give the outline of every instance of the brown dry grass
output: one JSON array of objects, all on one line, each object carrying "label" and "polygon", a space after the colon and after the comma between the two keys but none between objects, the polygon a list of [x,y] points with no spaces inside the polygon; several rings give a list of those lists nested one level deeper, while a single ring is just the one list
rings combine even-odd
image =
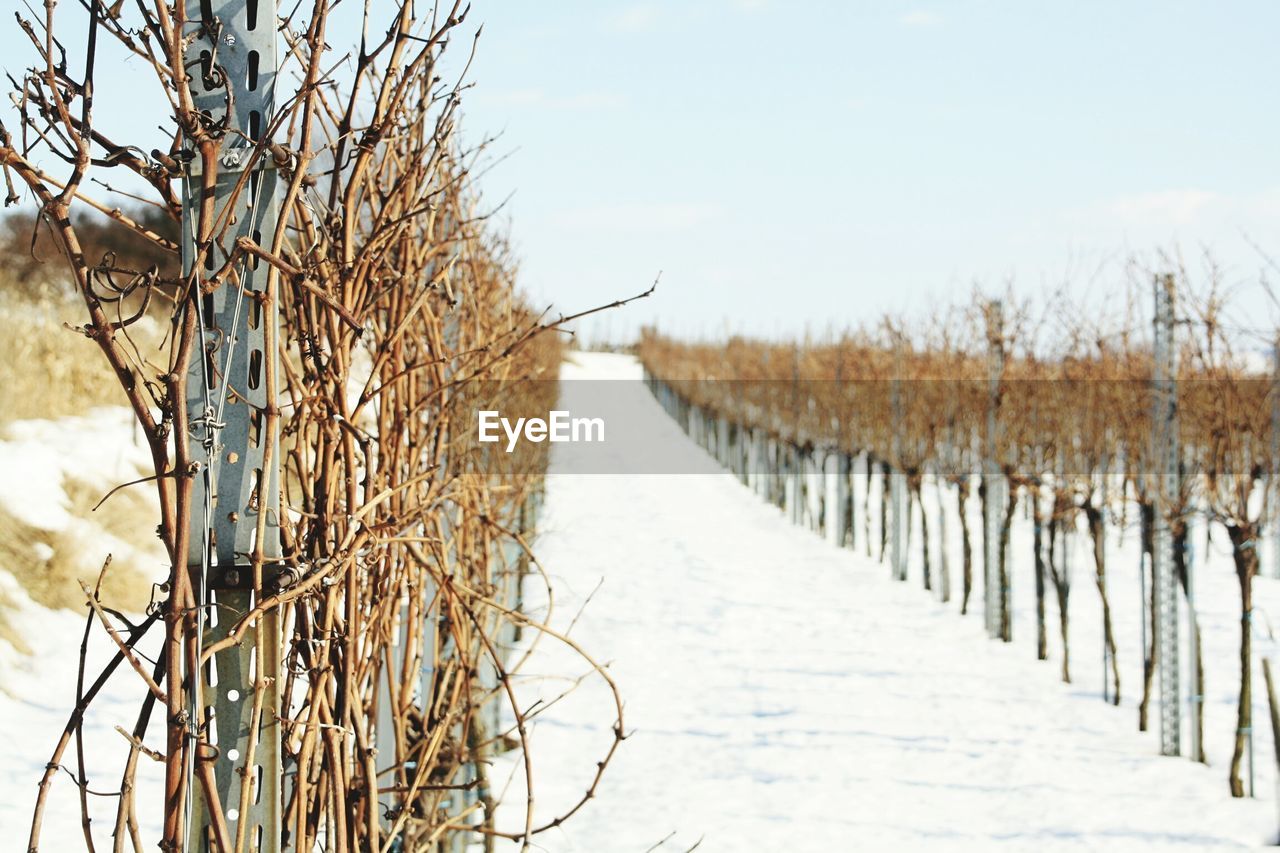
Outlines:
[{"label": "brown dry grass", "polygon": [[[103,496],[87,483],[71,480],[65,483],[71,515],[88,523],[73,523],[62,530],[48,530],[30,525],[0,506],[0,566],[13,574],[33,601],[52,609],[80,609],[85,603],[79,582],[94,584],[103,562],[112,550],[108,536],[132,546],[129,552],[114,554],[113,562],[104,579],[101,598],[105,605],[127,612],[142,612],[148,603],[151,588],[147,563],[164,560],[154,533],[157,517],[155,506],[139,491],[122,490],[95,512],[91,509]],[[13,605],[0,599],[0,611]]]},{"label": "brown dry grass", "polygon": [[19,653],[25,655],[30,655],[33,651],[24,638],[21,632],[14,627],[7,614],[14,612],[22,604],[4,589],[0,588],[0,641],[8,644]]},{"label": "brown dry grass", "polygon": [[5,284],[0,273],[0,423],[33,418],[48,418],[82,413],[95,406],[124,404],[124,398],[119,386],[93,342],[62,325],[83,323],[84,305],[79,299],[52,286],[34,294],[26,293]]},{"label": "brown dry grass", "polygon": [[[126,612],[142,612],[150,598],[149,563],[152,555],[163,561],[163,553],[155,534],[157,511],[144,486],[120,491],[95,512],[93,508],[103,496],[99,488],[74,478],[64,481],[70,515],[77,520],[62,530],[47,530],[32,526],[0,506],[0,567],[12,573],[33,601],[52,609],[82,609],[85,600],[78,581],[94,583],[112,546],[104,541],[103,533],[132,547],[116,554],[103,583],[103,603]],[[77,320],[84,310],[82,302],[52,286],[37,294],[0,284],[0,424],[31,418],[50,418],[82,414],[96,406],[123,403],[118,381],[112,376],[92,342],[62,325]],[[0,638],[22,653],[31,653],[30,645],[18,636],[6,616],[21,605],[13,596],[0,590]]]}]

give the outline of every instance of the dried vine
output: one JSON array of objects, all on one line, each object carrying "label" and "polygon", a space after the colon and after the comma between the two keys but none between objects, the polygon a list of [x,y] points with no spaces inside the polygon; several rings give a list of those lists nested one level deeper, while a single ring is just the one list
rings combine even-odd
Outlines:
[{"label": "dried vine", "polygon": [[[373,3],[364,4],[364,35],[351,55],[337,56],[326,28],[336,0],[292,4],[278,28],[287,50],[276,84],[276,110],[257,139],[245,139],[247,162],[232,199],[253,201],[255,168],[270,165],[280,175],[280,216],[274,233],[228,241],[234,224],[213,201],[221,145],[232,130],[196,107],[195,86],[226,85],[216,58],[203,63],[191,55],[187,22],[201,14],[195,0],[143,0],[125,5],[85,0],[78,4],[45,4],[42,18],[16,14],[35,59],[14,88],[17,127],[0,126],[0,155],[10,203],[33,197],[41,225],[61,248],[88,315],[80,331],[95,341],[117,377],[151,453],[160,510],[158,530],[173,568],[147,620],[125,628],[90,595],[92,615],[118,645],[114,659],[94,678],[83,671],[79,700],[42,780],[28,847],[38,850],[45,804],[73,739],[80,754],[77,785],[86,790],[80,725],[102,687],[127,661],[147,690],[133,730],[124,733],[129,757],[121,783],[113,848],[143,850],[135,776],[140,755],[166,763],[161,849],[186,850],[190,797],[201,799],[216,850],[257,849],[231,815],[246,811],[254,785],[243,784],[240,803],[219,803],[210,769],[219,749],[187,719],[194,675],[221,649],[253,641],[259,663],[250,686],[254,732],[278,731],[292,781],[285,789],[283,835],[295,850],[428,850],[460,831],[495,838],[493,798],[482,783],[486,758],[513,741],[522,749],[528,784],[523,830],[506,835],[523,843],[568,816],[535,817],[525,715],[509,683],[525,658],[510,660],[517,629],[546,635],[579,651],[615,694],[614,744],[599,763],[596,781],[624,735],[621,703],[609,677],[583,650],[514,607],[525,578],[544,578],[527,548],[547,457],[534,449],[499,473],[487,468],[462,437],[486,388],[502,387],[506,405],[547,410],[557,389],[554,380],[561,354],[557,326],[518,297],[511,253],[480,207],[470,176],[484,147],[465,148],[454,133],[463,83],[444,80],[440,57],[468,15],[461,2],[447,3],[419,19],[410,0],[394,3],[378,38]],[[282,474],[279,526],[288,583],[273,587],[266,579],[262,511],[251,555],[254,601],[218,642],[203,643],[197,615],[208,607],[190,570],[196,425],[186,415],[188,366],[199,349],[199,301],[221,289],[236,294],[249,264],[269,270],[265,292],[248,294],[248,311],[281,319],[278,339],[267,323],[267,348],[280,354],[263,368],[268,403],[256,413],[267,435],[279,429]],[[138,199],[190,229],[184,274],[122,268],[113,255],[86,257],[73,211],[96,210],[175,256],[181,248],[98,194],[105,172]],[[174,127],[167,148],[145,148],[106,136],[94,123],[94,70],[105,42],[151,71],[150,88],[137,88]],[[162,316],[170,331],[158,350],[144,353],[129,339],[129,327],[145,315]],[[269,685],[260,663],[275,647],[262,629],[269,614],[279,623],[284,685]],[[162,652],[150,673],[133,652],[152,630],[163,630]],[[88,30],[84,51],[69,64],[60,37]],[[183,211],[181,182],[199,182],[199,206]],[[164,748],[145,743],[155,721],[165,730]],[[284,697],[276,720],[265,697],[273,688]],[[96,849],[84,804],[85,845]]]}]

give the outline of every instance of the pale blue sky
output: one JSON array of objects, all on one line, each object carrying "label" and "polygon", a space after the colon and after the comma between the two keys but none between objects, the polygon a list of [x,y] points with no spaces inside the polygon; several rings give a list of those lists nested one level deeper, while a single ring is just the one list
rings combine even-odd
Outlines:
[{"label": "pale blue sky", "polygon": [[[1188,256],[1210,245],[1235,281],[1255,280],[1264,262],[1241,233],[1280,256],[1280,175],[1277,170],[1280,3],[1195,0],[978,0],[843,2],[736,0],[645,2],[477,0],[472,22],[485,24],[465,109],[468,136],[502,131],[495,152],[511,154],[483,179],[490,200],[516,193],[507,208],[529,291],[570,311],[640,290],[662,269],[659,293],[596,327],[617,336],[654,318],[672,331],[791,333],[869,321],[885,310],[917,315],[968,293],[973,280],[997,290],[1011,277],[1022,290],[1035,290],[1071,271],[1080,282],[1103,259],[1179,243]],[[0,64],[12,70],[16,27],[4,23]]]},{"label": "pale blue sky", "polygon": [[1279,251],[1280,175],[1277,171],[1280,4],[1261,2],[1028,2],[1024,0],[949,0],[937,3],[695,0],[639,3],[504,3],[479,10],[488,19],[469,110],[471,128],[502,129],[515,155],[487,179],[490,194],[516,189],[511,209],[531,288],[575,305],[635,289],[660,268],[666,271],[659,297],[628,312],[684,332],[820,330],[890,310],[917,314],[977,280],[997,289],[1009,275],[1030,290],[1112,255],[1180,242],[1191,256],[1207,241],[1238,278],[1256,277],[1261,261],[1239,232]]}]

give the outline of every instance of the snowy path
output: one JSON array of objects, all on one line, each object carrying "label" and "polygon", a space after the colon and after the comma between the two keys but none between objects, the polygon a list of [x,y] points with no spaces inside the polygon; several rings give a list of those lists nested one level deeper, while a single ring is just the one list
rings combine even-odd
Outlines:
[{"label": "snowy path", "polygon": [[[562,827],[538,837],[543,850],[591,852],[660,850],[739,851],[1166,849],[1205,850],[1260,845],[1275,828],[1274,807],[1262,785],[1258,801],[1231,801],[1223,768],[1158,757],[1152,735],[1139,736],[1128,708],[1109,708],[1083,687],[1059,684],[1056,663],[1037,663],[1025,644],[1006,646],[983,639],[980,614],[963,618],[910,585],[891,582],[886,567],[787,524],[782,515],[715,467],[654,404],[643,408],[651,429],[689,454],[689,476],[552,476],[537,552],[558,586],[555,624],[565,627],[590,595],[572,636],[604,661],[623,689],[631,738],[622,745],[593,803]],[[584,791],[612,720],[607,693],[587,684],[535,726],[533,760],[539,818],[550,818]],[[626,356],[577,355],[565,378],[638,378],[638,367]],[[570,666],[573,658],[549,647],[532,668],[545,674]],[[556,694],[562,684],[531,679],[523,687],[526,697]],[[518,781],[512,783],[508,802],[519,803]],[[513,826],[518,808],[508,806],[505,824]]]}]

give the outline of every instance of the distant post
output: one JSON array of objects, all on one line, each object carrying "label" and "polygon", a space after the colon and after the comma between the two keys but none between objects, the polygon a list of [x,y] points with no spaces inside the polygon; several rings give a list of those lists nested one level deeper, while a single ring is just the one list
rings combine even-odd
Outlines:
[{"label": "distant post", "polygon": [[1273,370],[1271,390],[1272,399],[1271,420],[1271,497],[1272,503],[1270,573],[1271,578],[1280,578],[1280,336],[1273,342]]},{"label": "distant post", "polygon": [[999,458],[999,425],[1000,389],[1005,367],[1005,359],[1002,302],[992,299],[986,306],[985,316],[988,345],[988,405],[986,427],[984,461],[984,613],[988,635],[994,638],[1001,636],[1004,617],[1008,612],[1010,589],[1002,582],[1000,568],[1001,547],[1000,541],[1005,501],[1003,473]]},{"label": "distant post", "polygon": [[902,402],[901,395],[902,345],[899,339],[895,344],[895,365],[891,388],[893,425],[892,436],[893,467],[890,479],[891,521],[891,565],[893,576],[900,581],[907,580],[907,562],[904,541],[904,525],[910,522],[904,517],[907,510],[904,479],[905,475],[902,471],[903,448],[902,441]]},{"label": "distant post", "polygon": [[1175,296],[1173,275],[1162,275],[1155,279],[1153,415],[1153,444],[1152,463],[1155,473],[1154,552],[1153,573],[1157,607],[1155,646],[1157,650],[1161,709],[1161,751],[1163,755],[1178,755],[1180,751],[1179,665],[1177,579],[1172,560],[1172,537],[1170,514],[1176,505],[1179,486],[1176,376],[1177,370],[1177,354],[1175,336]]}]

